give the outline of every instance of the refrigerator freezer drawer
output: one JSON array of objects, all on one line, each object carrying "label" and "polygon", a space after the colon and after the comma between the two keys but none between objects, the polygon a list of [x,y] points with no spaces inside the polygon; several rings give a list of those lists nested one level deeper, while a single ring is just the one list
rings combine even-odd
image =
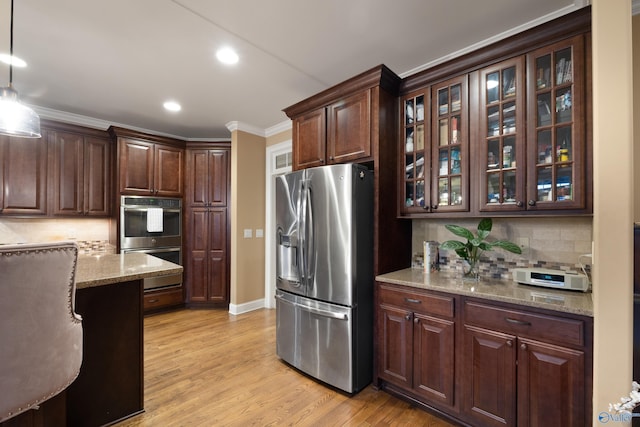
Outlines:
[{"label": "refrigerator freezer drawer", "polygon": [[276,295],[277,323],[277,354],[285,361],[304,372],[326,383],[350,393],[355,392],[354,373],[353,322],[353,316],[355,309],[322,302],[278,291]]}]

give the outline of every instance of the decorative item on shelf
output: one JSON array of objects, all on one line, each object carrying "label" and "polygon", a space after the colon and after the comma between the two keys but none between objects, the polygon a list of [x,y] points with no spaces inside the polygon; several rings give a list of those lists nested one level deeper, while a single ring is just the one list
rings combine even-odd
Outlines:
[{"label": "decorative item on shelf", "polygon": [[490,251],[495,247],[501,248],[507,251],[518,254],[522,253],[521,248],[517,245],[511,242],[504,240],[499,240],[492,242],[485,241],[492,229],[492,218],[484,218],[479,221],[476,235],[466,228],[455,225],[444,225],[448,230],[457,236],[467,239],[466,243],[456,240],[449,240],[442,243],[440,247],[447,250],[454,250],[459,257],[463,259],[463,278],[476,281],[479,280],[479,266],[480,256],[483,251]]},{"label": "decorative item on shelf", "polygon": [[15,61],[13,53],[13,19],[14,1],[12,0],[11,5],[10,39],[9,76],[9,84],[5,87],[0,87],[0,134],[2,134],[16,137],[37,138],[41,137],[40,128],[40,118],[33,110],[19,101],[17,92],[13,87],[13,65]]}]

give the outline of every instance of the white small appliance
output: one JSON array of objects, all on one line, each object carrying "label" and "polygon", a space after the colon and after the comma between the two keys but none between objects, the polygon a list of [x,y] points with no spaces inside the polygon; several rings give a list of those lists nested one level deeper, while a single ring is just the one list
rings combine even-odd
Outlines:
[{"label": "white small appliance", "polygon": [[512,270],[513,276],[513,280],[518,283],[543,287],[560,289],[573,290],[585,292],[589,290],[589,280],[587,276],[583,274],[573,273],[557,270],[529,268],[517,268]]}]

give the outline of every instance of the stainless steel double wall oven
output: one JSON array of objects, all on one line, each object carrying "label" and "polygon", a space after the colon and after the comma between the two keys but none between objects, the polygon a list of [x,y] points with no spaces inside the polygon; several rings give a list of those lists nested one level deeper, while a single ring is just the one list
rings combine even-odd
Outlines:
[{"label": "stainless steel double wall oven", "polygon": [[[182,265],[182,202],[180,198],[153,197],[139,196],[122,196],[120,210],[120,247],[122,253],[137,252],[147,253],[170,262]],[[182,273],[174,275],[164,276],[144,280],[144,287],[145,291],[182,285]]]}]

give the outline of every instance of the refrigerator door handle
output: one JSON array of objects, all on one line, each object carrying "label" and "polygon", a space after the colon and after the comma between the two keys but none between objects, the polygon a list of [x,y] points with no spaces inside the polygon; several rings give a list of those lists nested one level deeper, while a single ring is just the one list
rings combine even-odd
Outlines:
[{"label": "refrigerator door handle", "polygon": [[320,309],[296,303],[292,301],[286,299],[279,295],[276,295],[275,298],[280,301],[287,304],[293,305],[303,310],[317,315],[334,319],[343,320],[348,320],[349,316],[344,313],[339,313]]},{"label": "refrigerator door handle", "polygon": [[297,202],[297,206],[298,220],[296,224],[297,230],[299,251],[297,251],[300,282],[302,285],[306,285],[306,275],[307,273],[305,261],[306,229],[306,200],[304,199],[305,191],[305,182],[303,178],[299,183]]},{"label": "refrigerator door handle", "polygon": [[325,317],[334,319],[343,320],[347,320],[349,319],[348,315],[343,313],[339,313],[323,310],[310,307],[298,305],[298,306],[307,311],[314,314]]},{"label": "refrigerator door handle", "polygon": [[310,289],[314,283],[315,262],[316,258],[315,254],[314,237],[314,226],[313,213],[314,211],[312,201],[312,188],[307,184],[305,194],[305,199],[306,209],[308,213],[307,215],[308,223],[305,219],[306,244],[305,248],[306,256],[305,262],[306,274],[309,281],[308,285]]}]

